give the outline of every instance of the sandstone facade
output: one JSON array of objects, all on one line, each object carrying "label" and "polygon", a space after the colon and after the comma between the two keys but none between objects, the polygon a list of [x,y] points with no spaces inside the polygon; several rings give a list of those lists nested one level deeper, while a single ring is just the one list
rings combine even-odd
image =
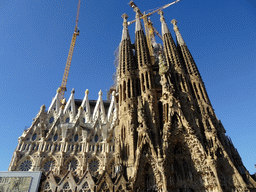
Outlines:
[{"label": "sandstone facade", "polygon": [[9,167],[9,171],[43,171],[43,176],[40,186],[40,191],[51,192],[73,192],[106,191],[110,192],[119,191],[169,191],[178,192],[213,191],[217,192],[226,191],[253,191],[256,186],[256,182],[251,178],[230,138],[225,135],[225,130],[220,121],[215,115],[200,74],[187,46],[184,41],[174,19],[172,22],[177,40],[176,44],[173,39],[163,16],[163,12],[160,12],[160,19],[162,26],[163,48],[160,44],[153,45],[154,55],[150,54],[146,38],[139,17],[138,9],[136,15],[135,43],[131,44],[127,22],[127,15],[123,15],[124,19],[122,37],[119,49],[119,64],[117,68],[117,85],[112,91],[110,101],[103,101],[101,90],[97,101],[89,100],[87,89],[83,100],[74,99],[74,89],[68,101],[60,100],[60,91],[59,89],[48,110],[43,105],[30,128],[24,132],[20,138]]}]

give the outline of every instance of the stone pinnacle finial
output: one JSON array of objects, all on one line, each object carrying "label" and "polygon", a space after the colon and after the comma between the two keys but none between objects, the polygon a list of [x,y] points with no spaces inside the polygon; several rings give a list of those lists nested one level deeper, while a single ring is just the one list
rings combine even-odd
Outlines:
[{"label": "stone pinnacle finial", "polygon": [[160,16],[160,21],[163,22],[165,21],[165,19],[163,15],[164,15],[164,12],[160,9],[158,12],[158,13]]},{"label": "stone pinnacle finial", "polygon": [[160,9],[158,13],[160,15],[160,19],[162,28],[162,36],[164,36],[164,34],[169,33],[170,33],[166,23],[165,20],[164,15],[163,17],[164,12]]},{"label": "stone pinnacle finial", "polygon": [[124,27],[127,27],[128,23],[127,25],[127,20],[128,16],[125,12],[124,15],[123,13],[121,17],[124,19],[123,24]]},{"label": "stone pinnacle finial", "polygon": [[173,28],[175,32],[177,39],[178,44],[181,45],[185,45],[185,43],[179,31],[179,29],[177,25],[176,26],[177,22],[174,18],[171,22],[173,24]]},{"label": "stone pinnacle finial", "polygon": [[177,22],[174,18],[171,22],[173,25],[174,32],[175,31],[179,31],[179,29],[177,25],[176,26]]},{"label": "stone pinnacle finial", "polygon": [[86,88],[85,94],[88,95],[89,94],[89,90],[87,89]]},{"label": "stone pinnacle finial", "polygon": [[61,92],[61,88],[60,87],[57,89],[57,93],[60,93]]},{"label": "stone pinnacle finial", "polygon": [[102,94],[102,90],[100,90],[99,92],[99,96],[100,94],[102,97],[103,92]]},{"label": "stone pinnacle finial", "polygon": [[140,21],[140,17],[139,8],[137,7],[135,7],[134,10],[136,13],[136,21],[135,28],[135,32],[141,30],[142,28],[141,22]]},{"label": "stone pinnacle finial", "polygon": [[125,39],[129,40],[130,38],[128,30],[128,25],[127,20],[128,16],[125,12],[122,16],[123,20],[124,18],[123,23],[123,29],[122,36],[122,40],[126,40]]},{"label": "stone pinnacle finial", "polygon": [[75,89],[73,88],[71,92],[73,95],[75,93]]},{"label": "stone pinnacle finial", "polygon": [[139,18],[139,8],[137,7],[135,7],[134,10],[136,13],[136,18]]}]

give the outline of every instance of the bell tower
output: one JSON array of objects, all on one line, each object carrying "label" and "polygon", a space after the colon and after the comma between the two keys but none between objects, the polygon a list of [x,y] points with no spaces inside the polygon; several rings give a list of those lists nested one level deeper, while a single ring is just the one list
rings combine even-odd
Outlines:
[{"label": "bell tower", "polygon": [[118,71],[119,79],[118,83],[119,101],[119,123],[118,127],[115,132],[115,143],[117,151],[116,165],[118,167],[123,167],[125,172],[127,172],[128,176],[132,174],[132,167],[134,163],[135,159],[135,155],[137,135],[136,133],[137,119],[136,113],[137,109],[137,93],[136,89],[137,85],[137,80],[135,70],[138,68],[134,59],[133,51],[129,33],[128,29],[127,20],[128,16],[124,13],[122,16],[124,20],[123,23],[123,29],[121,42],[119,48],[119,67]]},{"label": "bell tower", "polygon": [[[157,153],[159,157],[161,156],[160,147],[161,147],[159,131],[159,116],[157,102],[157,95],[156,91],[155,84],[153,77],[152,63],[149,50],[147,44],[146,37],[144,33],[140,20],[139,10],[136,6],[135,10],[136,14],[135,35],[135,52],[138,65],[138,74],[140,81],[140,87],[141,97],[138,98],[138,105],[142,105],[142,110],[144,110],[146,119],[143,121],[147,121],[144,124],[148,130],[150,136],[153,144]],[[139,122],[140,124],[143,122]]]}]

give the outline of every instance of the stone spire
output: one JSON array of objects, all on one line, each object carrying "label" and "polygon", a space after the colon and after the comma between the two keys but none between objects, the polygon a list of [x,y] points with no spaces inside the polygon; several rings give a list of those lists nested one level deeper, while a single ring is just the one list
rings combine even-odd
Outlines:
[{"label": "stone spire", "polygon": [[186,45],[179,31],[179,29],[177,25],[176,26],[177,22],[174,18],[171,22],[173,24],[173,28],[175,32],[177,39],[177,43],[181,46],[182,45]]},{"label": "stone spire", "polygon": [[128,29],[128,25],[127,20],[128,16],[125,12],[122,16],[123,20],[124,18],[123,25],[122,40],[122,41],[126,39],[126,40],[130,40],[130,37]]},{"label": "stone spire", "polygon": [[166,33],[170,33],[170,32],[166,24],[165,19],[163,16],[163,14],[164,14],[162,10],[158,10],[160,11],[158,12],[160,15],[160,19],[162,26],[161,24],[162,31],[162,35],[163,37]]},{"label": "stone spire", "polygon": [[[164,51],[164,55],[166,59],[167,63],[167,65],[171,68],[173,68],[172,73],[174,70],[174,69],[179,73],[183,73],[184,69],[184,68],[181,64],[181,62],[178,51],[176,45],[168,28],[163,15],[164,14],[162,10],[159,11],[161,24],[163,41]],[[181,82],[176,82],[179,83]]]},{"label": "stone spire", "polygon": [[135,32],[136,32],[140,30],[144,30],[143,29],[142,25],[140,21],[140,16],[138,7],[137,6],[134,10],[136,13],[136,17]]},{"label": "stone spire", "polygon": [[138,62],[138,68],[139,68],[151,65],[151,60],[149,50],[147,44],[146,36],[145,36],[139,17],[139,10],[137,7],[134,9],[136,13],[136,20],[135,37],[135,44],[136,54]]},{"label": "stone spire", "polygon": [[198,101],[202,114],[205,114],[203,110],[208,111],[211,109],[213,115],[214,114],[208,95],[203,81],[200,75],[199,71],[195,62],[190,52],[181,35],[179,31],[179,29],[177,25],[177,21],[174,19],[170,22],[173,24],[173,28],[175,32],[177,39],[178,48],[181,55],[184,61],[187,71],[189,74],[191,86],[193,93],[193,95],[195,95],[197,101]]},{"label": "stone spire", "polygon": [[173,24],[173,28],[175,32],[177,40],[178,47],[180,50],[181,54],[183,57],[187,70],[190,75],[197,76],[201,79],[201,77],[197,67],[193,58],[190,52],[181,35],[179,31],[179,29],[177,25],[176,26],[177,22],[174,18],[171,22]]},{"label": "stone spire", "polygon": [[[123,25],[123,30],[122,39],[119,48],[119,68],[118,91],[118,102],[119,108],[118,112],[119,118],[119,128],[115,130],[115,138],[117,139],[114,147],[120,151],[120,156],[116,162],[119,168],[123,166],[128,167],[134,164],[135,157],[133,152],[136,148],[136,142],[134,137],[136,129],[136,116],[134,115],[136,107],[137,96],[135,92],[136,88],[136,76],[135,71],[137,67],[134,57],[133,53],[133,49],[129,35],[127,21],[128,16],[124,13],[122,16],[124,20]],[[115,115],[117,115],[117,111],[113,111],[115,105],[117,104],[114,97],[115,93],[114,91],[112,97],[112,102],[109,109],[115,114],[108,113],[108,119],[111,115],[115,119]],[[127,171],[127,173],[130,177],[132,175],[132,171]],[[126,169],[131,170],[130,167]]]},{"label": "stone spire", "polygon": [[127,14],[123,14],[122,17],[124,19],[123,23],[123,27],[122,38],[119,48],[119,76],[120,78],[124,76],[131,72],[132,69],[135,68],[134,59],[131,42],[128,29],[127,18],[128,18]]},{"label": "stone spire", "polygon": [[[135,42],[135,48],[136,52],[135,53],[138,65],[138,69],[139,81],[141,97],[141,101],[140,101],[138,97],[138,103],[142,102],[146,103],[143,106],[148,119],[147,125],[145,124],[150,132],[150,139],[153,144],[154,149],[159,156],[161,156],[159,147],[160,145],[160,138],[159,131],[157,126],[159,119],[158,107],[157,102],[157,97],[156,92],[157,94],[155,83],[153,79],[154,77],[154,73],[152,67],[152,63],[150,54],[145,34],[141,25],[139,18],[139,9],[135,8],[136,15],[136,19]],[[140,132],[138,137],[142,136],[145,132]]]}]

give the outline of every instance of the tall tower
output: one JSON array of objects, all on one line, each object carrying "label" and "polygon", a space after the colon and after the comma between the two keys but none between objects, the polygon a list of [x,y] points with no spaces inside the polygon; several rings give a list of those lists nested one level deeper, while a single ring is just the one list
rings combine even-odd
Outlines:
[{"label": "tall tower", "polygon": [[135,161],[135,155],[137,136],[136,132],[137,122],[137,115],[136,117],[137,109],[137,96],[138,94],[136,88],[138,85],[138,79],[135,74],[137,67],[134,56],[128,28],[127,21],[128,16],[124,13],[122,16],[124,20],[123,24],[123,28],[122,37],[119,49],[119,67],[118,72],[119,80],[118,84],[119,102],[119,124],[116,128],[115,135],[115,142],[117,151],[116,166],[128,173],[129,178],[132,173],[133,169],[133,165]]},{"label": "tall tower", "polygon": [[[145,130],[148,133],[154,147],[159,157],[161,157],[160,147],[161,147],[159,134],[160,132],[158,125],[159,125],[159,116],[157,102],[157,95],[156,91],[152,66],[154,64],[151,60],[151,58],[147,44],[146,37],[144,33],[140,20],[139,10],[136,6],[135,11],[136,11],[135,36],[135,51],[136,57],[138,64],[138,73],[140,81],[140,87],[141,97],[138,98],[139,107],[143,112],[146,118],[139,121],[140,125],[142,125],[143,132],[139,131],[139,138],[138,142],[140,142],[141,134],[144,134]],[[144,123],[142,122],[140,121],[144,121]],[[140,145],[140,143],[137,144]]]}]

